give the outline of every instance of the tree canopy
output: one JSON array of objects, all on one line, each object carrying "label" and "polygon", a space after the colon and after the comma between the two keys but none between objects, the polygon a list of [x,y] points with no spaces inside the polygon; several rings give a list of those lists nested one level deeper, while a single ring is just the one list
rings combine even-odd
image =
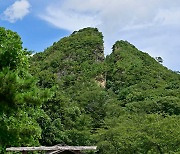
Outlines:
[{"label": "tree canopy", "polygon": [[41,129],[37,121],[37,117],[44,114],[42,109],[41,111],[41,106],[48,97],[48,91],[44,89],[41,89],[36,86],[36,80],[32,75],[28,73],[28,58],[27,51],[22,48],[22,43],[20,37],[15,33],[11,31],[4,28],[0,28],[0,36],[1,34],[0,41],[0,150],[3,153],[5,147],[10,146],[23,146],[38,145],[41,137]]}]

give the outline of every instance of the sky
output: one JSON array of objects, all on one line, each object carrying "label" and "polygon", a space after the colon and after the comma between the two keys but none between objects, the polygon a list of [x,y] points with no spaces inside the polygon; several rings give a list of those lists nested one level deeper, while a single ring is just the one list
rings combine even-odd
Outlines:
[{"label": "sky", "polygon": [[153,57],[162,57],[164,61],[163,65],[175,71],[180,71],[180,4],[180,0],[0,0],[0,26],[17,32],[21,37],[23,42],[23,46],[35,52],[39,52],[42,51],[55,42],[64,37],[69,35],[74,31],[87,27],[96,27],[103,33],[104,37],[105,55],[111,54],[112,45],[118,40],[126,40],[134,45],[143,52],[146,52]]}]

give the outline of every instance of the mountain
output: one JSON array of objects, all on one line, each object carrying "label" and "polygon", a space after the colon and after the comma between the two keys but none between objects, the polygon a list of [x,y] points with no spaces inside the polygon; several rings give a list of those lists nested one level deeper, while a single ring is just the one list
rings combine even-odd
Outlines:
[{"label": "mountain", "polygon": [[[43,107],[50,119],[48,132],[43,132],[44,134],[42,144],[47,145],[52,145],[61,143],[71,145],[89,145],[93,140],[91,136],[93,131],[101,126],[106,113],[105,108],[105,104],[109,99],[109,95],[105,88],[105,68],[103,46],[103,35],[95,28],[86,28],[74,33],[68,37],[64,38],[57,42],[43,52],[34,55],[31,60],[31,67],[30,69],[33,75],[39,79],[39,86],[43,88],[51,88],[54,93],[52,100],[48,101]],[[51,126],[58,121],[59,125],[57,126]],[[58,130],[57,134],[54,134],[54,129]],[[42,121],[43,125],[47,121]],[[50,135],[55,136],[50,139]],[[59,127],[61,124],[61,130]]]},{"label": "mountain", "polygon": [[[56,135],[53,131],[54,138],[50,139],[48,132],[44,132],[44,140],[41,144],[55,144],[62,143],[70,145],[85,145],[97,144],[99,148],[98,153],[145,153],[145,151],[152,153],[162,153],[172,151],[177,151],[179,144],[179,136],[180,128],[177,123],[180,122],[179,116],[180,110],[180,76],[165,67],[147,54],[138,50],[135,46],[126,41],[117,41],[113,46],[113,52],[105,58],[103,48],[103,35],[95,28],[87,28],[74,32],[68,37],[62,39],[54,44],[43,52],[35,54],[32,59],[31,65],[32,73],[39,78],[39,86],[46,88],[51,88],[54,86],[58,87],[55,91],[55,96],[51,101],[44,105],[44,109],[51,120],[50,127],[58,118],[61,130]],[[162,126],[165,130],[160,131]],[[167,141],[173,143],[168,145]],[[59,129],[58,125],[55,129]],[[174,132],[170,134],[167,132]]]},{"label": "mountain", "polygon": [[118,99],[122,102],[121,106],[125,106],[130,110],[136,112],[157,113],[161,112],[169,114],[179,114],[180,112],[179,100],[180,96],[180,76],[176,73],[168,69],[151,57],[146,53],[139,51],[137,48],[126,41],[117,41],[114,45],[112,54],[106,58],[106,62],[108,66],[107,75],[107,89],[110,89],[117,95]]},{"label": "mountain", "polygon": [[[84,77],[87,78],[92,78],[98,75],[103,70],[99,64],[103,63],[104,58],[103,45],[103,38],[102,33],[98,32],[98,29],[87,28],[74,33],[70,36],[64,38],[59,41],[54,43],[51,47],[47,48],[44,52],[40,53],[37,54],[33,56],[32,64],[31,69],[32,67],[32,71],[36,71],[38,73],[33,73],[36,74],[44,71],[49,73],[53,80],[52,81],[54,84],[54,78],[62,79],[63,78],[66,80],[67,77],[75,78],[78,76],[82,78]],[[46,87],[51,87],[51,83],[50,79],[49,80],[42,79],[41,83],[42,82],[49,81],[44,85]],[[47,76],[46,72],[45,74],[39,74],[39,76],[44,77],[48,77]],[[42,83],[41,86],[43,86],[43,85]]]},{"label": "mountain", "polygon": [[[24,146],[44,145],[49,146],[58,144],[69,145],[98,145],[97,154],[116,154],[125,153],[129,154],[136,153],[176,153],[180,152],[180,81],[180,75],[168,69],[147,54],[139,50],[133,45],[126,41],[118,41],[114,44],[112,53],[104,58],[103,34],[96,28],[85,28],[74,32],[69,36],[64,38],[56,42],[45,50],[32,56],[29,61],[30,68],[23,68],[30,73],[32,78],[29,82],[33,81],[31,86],[23,86],[31,92],[32,98],[36,98],[37,105],[30,105],[25,102],[31,99],[20,99],[26,95],[23,95],[15,100],[25,103],[20,106],[29,121],[37,126],[26,132],[20,129],[18,133],[23,135],[29,139],[19,142]],[[31,142],[27,132],[35,131],[38,135],[33,138],[33,143]],[[15,142],[18,143],[20,139],[16,138],[13,142],[9,141],[2,146],[15,146]],[[7,75],[1,70],[0,74],[2,79]],[[8,123],[8,128],[13,127],[17,121],[12,124]],[[6,109],[6,112],[12,107],[10,106]],[[7,136],[12,133],[6,131]],[[1,109],[2,115],[5,111]],[[6,94],[2,92],[2,96]],[[37,92],[41,93],[38,96]],[[12,118],[11,116],[5,119]],[[92,154],[93,152],[86,152]],[[8,59],[8,53],[6,59]]]}]

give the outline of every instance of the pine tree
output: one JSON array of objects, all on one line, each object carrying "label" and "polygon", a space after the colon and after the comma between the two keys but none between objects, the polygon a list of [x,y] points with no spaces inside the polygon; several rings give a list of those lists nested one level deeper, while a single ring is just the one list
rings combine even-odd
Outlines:
[{"label": "pine tree", "polygon": [[22,43],[20,37],[15,33],[9,30],[3,29],[5,28],[0,28],[0,151],[2,151],[8,146],[17,146],[38,145],[38,141],[41,135],[41,129],[38,124],[36,120],[43,112],[40,107],[43,101],[48,98],[48,91],[39,89],[36,85],[36,81],[34,77],[31,76],[28,72],[28,56],[27,51],[22,48]]}]

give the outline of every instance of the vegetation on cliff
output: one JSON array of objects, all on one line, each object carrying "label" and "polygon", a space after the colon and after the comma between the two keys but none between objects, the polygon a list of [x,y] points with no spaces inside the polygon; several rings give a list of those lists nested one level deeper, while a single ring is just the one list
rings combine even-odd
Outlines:
[{"label": "vegetation on cliff", "polygon": [[138,153],[178,153],[180,145],[180,75],[168,69],[147,54],[140,51],[134,46],[126,41],[118,41],[114,44],[112,53],[105,58],[103,48],[103,35],[95,28],[87,28],[77,31],[55,43],[43,52],[37,53],[32,57],[29,56],[29,51],[22,49],[22,43],[19,36],[13,32],[0,27],[0,133],[0,146],[2,150],[8,146],[57,145],[55,144],[78,145],[98,145],[98,149],[97,153],[101,154]]}]

